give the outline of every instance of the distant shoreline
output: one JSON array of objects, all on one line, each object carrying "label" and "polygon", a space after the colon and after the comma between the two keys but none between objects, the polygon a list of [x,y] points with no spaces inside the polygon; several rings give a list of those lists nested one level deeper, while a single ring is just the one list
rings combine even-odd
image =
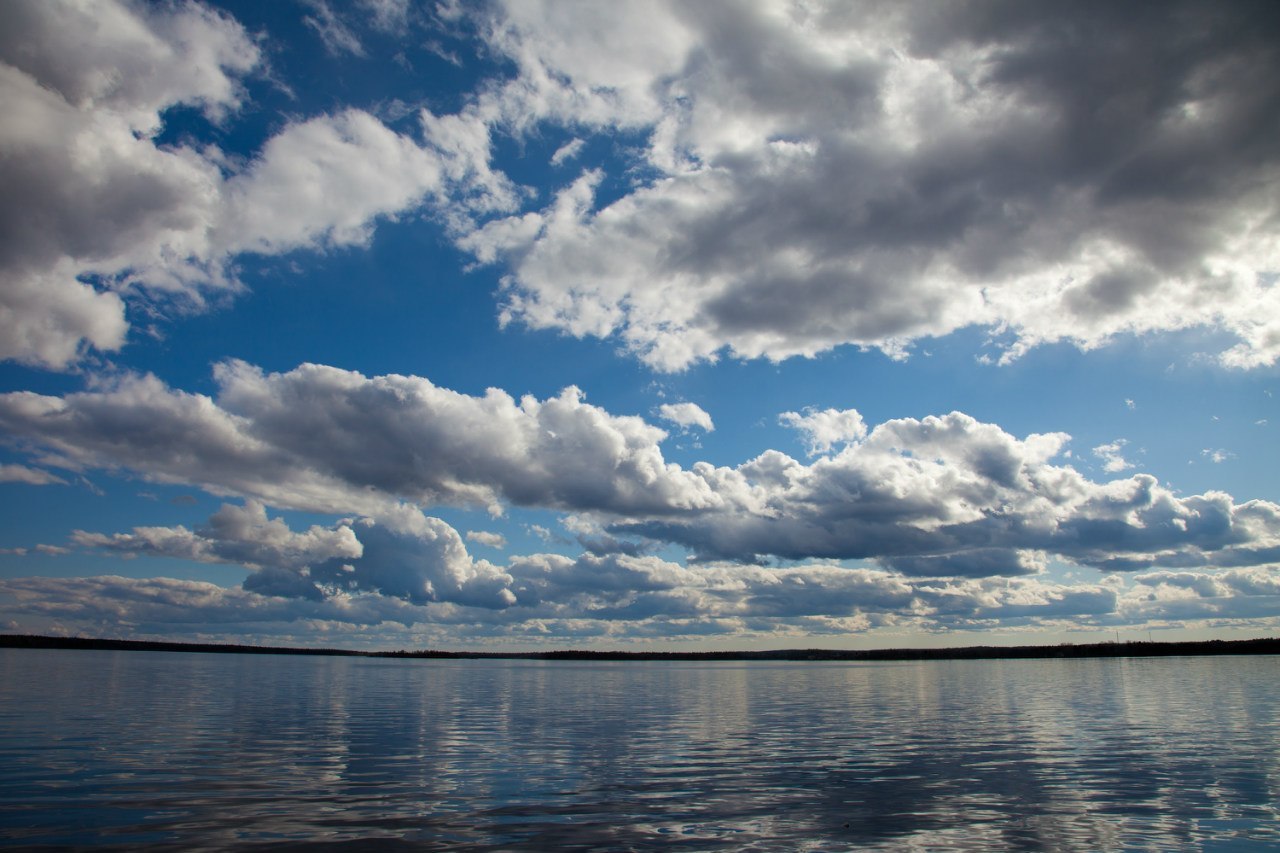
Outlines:
[{"label": "distant shoreline", "polygon": [[487,659],[598,661],[910,661],[937,660],[1095,658],[1171,656],[1262,655],[1280,654],[1280,638],[1183,642],[1156,642],[1148,641],[1003,647],[986,646],[928,649],[838,650],[826,649],[784,649],[760,651],[654,652],[556,650],[539,652],[415,651],[371,651],[105,639],[0,634],[0,648],[139,651],[330,656],[419,659]]}]

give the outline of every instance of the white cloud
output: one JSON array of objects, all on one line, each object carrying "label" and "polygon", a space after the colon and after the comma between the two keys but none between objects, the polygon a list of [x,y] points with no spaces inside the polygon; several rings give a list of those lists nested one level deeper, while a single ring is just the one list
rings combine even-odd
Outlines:
[{"label": "white cloud", "polygon": [[697,427],[707,432],[712,432],[715,428],[711,416],[697,404],[689,402],[682,402],[673,404],[663,404],[659,406],[659,416],[663,419],[675,424],[683,429],[691,427]]},{"label": "white cloud", "polygon": [[[854,343],[904,358],[915,341],[976,324],[1002,332],[1005,359],[1054,340],[1093,349],[1119,335],[1205,327],[1231,336],[1221,363],[1247,369],[1280,357],[1280,235],[1272,186],[1280,173],[1271,106],[1280,91],[1272,31],[1235,5],[1056,9],[1032,16],[908,4],[888,15],[876,4],[697,3],[511,3],[436,12],[442,20],[469,13],[488,52],[514,64],[514,77],[485,79],[456,115],[423,114],[416,132],[399,134],[357,109],[293,120],[242,166],[216,149],[154,144],[167,108],[185,103],[220,121],[241,106],[240,81],[260,65],[261,50],[239,24],[202,6],[50,1],[7,3],[0,41],[0,90],[11,113],[0,133],[0,179],[8,189],[0,254],[0,357],[65,368],[91,349],[116,351],[130,332],[124,293],[200,307],[209,292],[234,292],[234,255],[364,243],[378,221],[433,203],[452,237],[481,262],[508,265],[501,320],[583,336],[612,337],[656,369],[676,370],[729,353],[777,360]],[[603,175],[591,171],[560,190],[542,210],[519,210],[525,197],[493,160],[493,132],[518,136],[549,124],[578,134],[551,158],[564,166],[594,134],[639,133],[647,140],[628,168],[649,176],[609,203],[596,200]],[[349,17],[316,0],[307,19],[335,52],[364,50]],[[368,28],[404,35],[412,11],[402,0],[364,0]],[[1063,74],[1065,67],[1108,69],[1108,74]]]},{"label": "white cloud", "polygon": [[1219,448],[1220,449],[1206,449],[1202,450],[1202,456],[1215,464],[1219,464],[1235,457],[1235,454],[1227,450]]},{"label": "white cloud", "polygon": [[[806,465],[774,449],[733,468],[699,462],[687,469],[665,460],[660,445],[666,433],[638,418],[616,416],[586,403],[576,388],[546,400],[514,399],[496,388],[477,398],[443,389],[418,376],[373,377],[313,364],[270,375],[239,361],[218,366],[216,398],[173,390],[151,377],[128,376],[64,398],[21,392],[0,395],[0,427],[46,467],[127,471],[154,482],[186,484],[286,508],[369,516],[398,534],[428,536],[438,523],[421,515],[420,504],[469,505],[499,510],[505,504],[578,512],[600,532],[582,526],[595,552],[642,552],[638,538],[685,546],[702,559],[878,559],[914,575],[1026,574],[1037,570],[1042,552],[1114,571],[1207,564],[1245,566],[1280,561],[1280,507],[1262,500],[1238,504],[1221,492],[1180,498],[1146,474],[1100,483],[1055,462],[1069,437],[1057,432],[1018,438],[963,414],[885,421],[839,451]],[[846,418],[843,435],[865,431]]]},{"label": "white cloud", "polygon": [[404,33],[408,26],[410,18],[410,0],[360,0],[360,6],[372,14],[372,26],[378,30],[390,33]]},{"label": "white cloud", "polygon": [[556,166],[561,166],[566,162],[577,157],[586,143],[580,138],[575,138],[559,147],[553,154],[550,161],[551,165]]},{"label": "white cloud", "polygon": [[317,365],[304,365],[288,373],[266,374],[240,361],[217,367],[218,399],[169,389],[153,377],[127,376],[98,390],[57,398],[22,392],[0,395],[0,427],[47,450],[42,458],[67,468],[130,469],[156,482],[195,484],[217,494],[247,496],[278,507],[385,517],[403,511],[402,501],[488,506],[503,503],[632,514],[673,512],[704,507],[718,500],[703,477],[664,461],[659,445],[666,433],[636,417],[617,417],[585,402],[576,387],[541,402],[529,396],[518,401],[496,388],[477,398],[440,388],[419,377],[394,376],[373,377]]},{"label": "white cloud", "polygon": [[[136,4],[105,0],[6,3],[0,28],[0,94],[10,112],[0,131],[0,180],[7,190],[0,218],[6,225],[0,244],[0,358],[65,369],[91,350],[114,351],[125,345],[130,326],[125,297],[132,303],[171,302],[183,310],[201,310],[209,294],[243,290],[235,275],[233,258],[244,252],[270,254],[366,243],[376,222],[428,203],[449,186],[455,200],[449,210],[505,210],[511,205],[511,184],[487,166],[488,128],[480,123],[422,113],[418,137],[394,132],[367,112],[352,109],[291,121],[243,163],[211,145],[157,144],[165,110],[180,104],[197,107],[218,123],[242,106],[241,80],[260,66],[257,42],[236,22],[199,4]],[[341,45],[339,21],[321,1],[311,19],[334,45]],[[375,25],[399,21],[394,2],[375,6]]]},{"label": "white cloud", "polygon": [[310,7],[314,14],[305,16],[303,22],[317,33],[329,53],[336,55],[347,53],[357,56],[365,56],[365,51],[358,37],[341,17],[335,13],[325,0],[306,0],[306,4]]},{"label": "white cloud", "polygon": [[1135,467],[1123,458],[1123,448],[1129,443],[1124,439],[1118,439],[1113,442],[1097,446],[1093,450],[1094,455],[1103,461],[1103,469],[1109,473],[1116,473]]},{"label": "white cloud", "polygon": [[[710,634],[766,634],[794,627],[798,619],[815,628],[851,633],[884,626],[942,630],[1110,618],[1117,608],[1117,591],[1100,585],[1070,587],[1026,578],[911,582],[891,573],[818,564],[779,569],[726,565],[691,569],[650,557],[584,555],[577,558],[545,554],[517,558],[504,571],[492,570],[487,579],[501,583],[502,599],[453,600],[448,596],[407,594],[383,575],[384,591],[374,591],[373,575],[367,575],[363,592],[332,585],[317,596],[279,585],[253,584],[268,574],[257,571],[242,588],[224,588],[205,583],[165,579],[89,578],[25,578],[0,580],[0,612],[12,613],[23,624],[39,618],[92,627],[111,625],[138,633],[212,632],[223,635],[252,630],[278,634],[297,622],[359,625],[448,626],[454,644],[471,629],[488,638],[526,634],[547,638],[584,636],[639,637]],[[414,586],[424,583],[422,576],[410,571]]]},{"label": "white cloud", "polygon": [[502,534],[489,531],[466,531],[465,538],[469,541],[473,541],[492,548],[502,549],[506,547],[507,543],[506,539]]},{"label": "white cloud", "polygon": [[[176,104],[196,105],[215,120],[238,107],[241,95],[236,79],[258,64],[259,50],[239,25],[198,5],[128,6],[108,0],[75,4],[51,1],[6,3],[0,34],[0,92],[8,112],[0,132],[0,182],[7,188],[0,216],[6,224],[0,254],[0,356],[57,368],[76,359],[85,345],[111,351],[122,346],[128,328],[118,290],[128,287],[145,271],[165,267],[168,255],[183,259],[202,255],[206,229],[216,216],[218,169],[199,153],[185,146],[158,147],[152,139],[161,127],[161,111]],[[97,276],[98,285],[81,280]]]},{"label": "white cloud", "polygon": [[810,456],[828,454],[836,445],[843,445],[862,439],[866,434],[866,426],[859,412],[854,409],[843,410],[827,409],[821,411],[810,408],[801,413],[785,412],[779,416],[779,422],[802,433],[806,438],[807,451]]},{"label": "white cloud", "polygon": [[71,540],[78,546],[130,556],[165,556],[210,563],[236,564],[249,568],[275,567],[296,570],[330,559],[354,559],[361,556],[362,548],[349,522],[329,528],[313,525],[304,533],[294,533],[281,518],[269,519],[262,503],[249,500],[243,507],[226,504],[212,516],[204,527],[191,530],[184,527],[135,527],[132,533],[108,535],[76,530]]},{"label": "white cloud", "polygon": [[393,132],[367,112],[351,110],[290,125],[269,140],[252,166],[229,180],[224,189],[226,212],[214,239],[224,252],[249,251],[272,255],[300,247],[363,244],[370,238],[374,220],[416,205],[429,193],[440,188],[442,181],[439,157],[405,136]]},{"label": "white cloud", "polygon": [[1128,620],[1173,621],[1184,624],[1190,620],[1213,620],[1220,623],[1225,620],[1263,620],[1262,624],[1270,625],[1280,613],[1280,567],[1273,565],[1216,572],[1166,571],[1135,575],[1135,587],[1120,600],[1120,610]]},{"label": "white cloud", "polygon": [[[1279,355],[1280,292],[1266,283],[1280,268],[1274,183],[1280,166],[1269,125],[1279,84],[1272,32],[1235,6],[1174,5],[1161,10],[1064,7],[1032,16],[917,5],[886,14],[875,4],[669,4],[611,3],[607,15],[568,5],[513,4],[482,14],[489,44],[517,64],[519,76],[489,100],[488,121],[524,128],[544,119],[569,127],[648,128],[645,163],[659,174],[613,202],[597,206],[588,182],[507,231],[505,242],[482,241],[481,261],[504,257],[513,272],[504,316],[530,326],[617,339],[656,369],[677,370],[727,351],[739,356],[779,359],[857,343],[901,356],[910,342],[976,324],[1011,333],[1006,359],[1042,343],[1066,341],[1089,350],[1119,335],[1203,326],[1227,332],[1238,341],[1219,356],[1230,367],[1270,365]],[[1189,16],[1204,39],[1193,48],[1183,37]],[[1268,81],[1252,91],[1230,82],[1243,77]],[[1107,74],[1064,74],[1065,67],[1107,69]]]},{"label": "white cloud", "polygon": [[268,519],[263,504],[251,501],[240,507],[225,504],[204,526],[193,530],[183,527],[136,527],[132,533],[107,534],[76,531],[72,541],[80,547],[112,552],[127,557],[149,556],[238,565],[253,571],[244,583],[245,589],[266,595],[319,600],[346,594],[375,593],[416,603],[449,602],[484,608],[502,608],[514,603],[508,576],[485,561],[473,561],[456,531],[440,519],[421,517],[412,529],[393,529],[369,519],[344,520],[329,528],[316,525],[301,533],[292,531],[282,519]]}]

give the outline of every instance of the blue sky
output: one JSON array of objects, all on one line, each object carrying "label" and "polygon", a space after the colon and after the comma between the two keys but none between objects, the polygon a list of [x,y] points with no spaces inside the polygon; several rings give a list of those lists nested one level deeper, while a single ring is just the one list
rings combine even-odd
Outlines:
[{"label": "blue sky", "polygon": [[0,253],[0,625],[5,631],[382,648],[931,646],[1273,634],[1280,611],[1280,380],[1280,206],[1279,17],[1271,4],[803,3],[143,3],[58,1],[5,4],[0,39],[4,208]]}]

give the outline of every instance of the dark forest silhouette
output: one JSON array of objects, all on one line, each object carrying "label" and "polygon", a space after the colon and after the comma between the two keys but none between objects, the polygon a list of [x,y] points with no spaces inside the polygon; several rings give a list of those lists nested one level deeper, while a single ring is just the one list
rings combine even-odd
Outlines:
[{"label": "dark forest silhouette", "polygon": [[1027,659],[1280,654],[1280,638],[1186,642],[1162,642],[1144,641],[1002,647],[992,646],[925,649],[911,648],[868,650],[798,649],[687,652],[556,650],[533,652],[496,652],[421,650],[379,651],[276,647],[232,644],[191,643],[26,635],[0,635],[0,648],[155,651],[201,653],[274,654],[423,659],[499,659],[615,661],[887,661],[985,659]]}]

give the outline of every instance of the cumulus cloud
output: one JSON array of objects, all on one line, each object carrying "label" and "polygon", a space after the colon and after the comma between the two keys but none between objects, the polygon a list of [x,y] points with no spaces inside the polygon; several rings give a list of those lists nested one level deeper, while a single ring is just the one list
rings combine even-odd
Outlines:
[{"label": "cumulus cloud", "polygon": [[223,189],[225,211],[214,237],[223,253],[249,251],[274,255],[301,247],[363,244],[370,238],[375,219],[412,207],[442,185],[439,155],[406,136],[394,132],[366,112],[354,109],[289,125],[268,141],[250,168],[231,178]]},{"label": "cumulus cloud", "polygon": [[[235,256],[363,243],[379,220],[432,204],[451,236],[480,262],[505,264],[501,321],[614,339],[655,368],[674,371],[724,354],[782,360],[853,343],[903,358],[915,341],[975,325],[993,329],[1007,359],[1052,340],[1097,348],[1120,334],[1205,327],[1234,339],[1218,357],[1235,368],[1272,364],[1280,354],[1280,239],[1273,185],[1279,174],[1277,17],[1266,3],[1052,6],[993,3],[906,3],[887,13],[880,4],[686,3],[498,3],[438,13],[444,19],[467,14],[486,51],[514,73],[485,78],[456,114],[420,113],[418,127],[401,134],[356,108],[293,120],[242,163],[211,146],[156,144],[166,109],[185,104],[220,122],[241,107],[241,81],[261,65],[261,49],[236,21],[197,4],[50,1],[6,3],[0,37],[0,90],[11,113],[0,133],[0,176],[8,189],[0,254],[0,357],[65,368],[89,350],[116,351],[128,337],[132,299],[173,299],[197,309],[210,294],[236,291]],[[625,167],[639,178],[619,198],[597,198],[604,171],[588,169],[535,210],[494,159],[494,134],[522,135],[550,125],[576,134],[551,159],[562,167],[584,150],[592,134],[635,133],[645,140]],[[305,19],[335,53],[364,50],[347,16],[316,0]],[[371,29],[404,35],[411,11],[401,0],[366,0],[361,7]]]},{"label": "cumulus cloud", "polygon": [[340,594],[376,593],[421,605],[436,602],[449,602],[479,607],[500,608],[513,604],[509,577],[487,562],[472,560],[456,530],[438,518],[420,517],[412,527],[388,527],[371,519],[343,520],[331,527],[313,525],[304,532],[293,532],[282,518],[269,519],[263,504],[251,500],[242,507],[226,504],[201,527],[137,527],[130,533],[107,534],[76,531],[71,540],[80,547],[115,553],[127,557],[152,556],[236,565],[252,570],[244,582],[244,589],[266,595],[321,600]]},{"label": "cumulus cloud", "polygon": [[612,3],[607,15],[560,4],[513,3],[479,13],[489,46],[515,63],[519,75],[490,100],[492,121],[519,128],[540,119],[576,128],[649,130],[643,165],[656,175],[614,201],[596,203],[597,174],[587,173],[543,210],[492,224],[463,243],[484,262],[503,259],[511,268],[504,318],[534,327],[616,339],[654,368],[674,371],[721,354],[780,359],[854,343],[901,356],[912,341],[977,324],[1005,333],[1005,359],[1052,340],[1092,349],[1119,335],[1201,326],[1224,331],[1236,340],[1219,358],[1236,368],[1274,363],[1280,351],[1278,292],[1271,284],[1280,266],[1274,182],[1280,170],[1274,102],[1280,94],[1280,61],[1273,49],[1280,22],[1266,3],[1055,6],[975,2],[948,5],[809,4]]},{"label": "cumulus cloud", "polygon": [[1094,455],[1103,461],[1103,470],[1109,473],[1115,473],[1135,467],[1123,457],[1123,448],[1129,443],[1124,439],[1119,439],[1115,441],[1092,448]]},{"label": "cumulus cloud", "polygon": [[412,531],[396,530],[369,520],[362,521],[358,532],[364,551],[356,560],[333,559],[311,567],[307,577],[329,596],[336,590],[352,592],[374,592],[420,605],[443,602],[486,609],[501,609],[511,606],[516,600],[510,589],[511,578],[499,568],[483,560],[474,560],[469,554],[461,537],[450,525],[437,518],[427,518]]},{"label": "cumulus cloud", "polygon": [[240,588],[224,588],[211,583],[164,578],[137,579],[109,576],[83,578],[24,578],[0,582],[0,591],[16,603],[16,615],[25,622],[33,618],[49,618],[85,626],[103,636],[114,636],[131,628],[139,633],[205,633],[211,631],[231,636],[252,626],[290,625],[303,620],[344,625],[415,624],[421,617],[421,609],[394,597],[370,595],[361,596],[339,595],[324,599],[308,599],[262,594]]},{"label": "cumulus cloud", "polygon": [[161,255],[174,251],[183,257],[201,253],[204,228],[213,219],[219,170],[199,153],[185,146],[158,147],[153,140],[166,107],[182,104],[198,107],[215,119],[240,105],[238,78],[258,64],[259,49],[237,23],[197,5],[135,6],[103,0],[88,3],[20,2],[4,4],[0,41],[0,89],[9,114],[0,133],[0,182],[6,185],[0,263],[0,356],[55,367],[67,365],[86,344],[105,351],[121,347],[127,330],[123,301],[113,284],[127,284],[133,270],[157,265]]},{"label": "cumulus cloud", "polygon": [[715,428],[711,416],[697,404],[689,402],[682,402],[673,404],[663,404],[659,406],[659,415],[662,419],[675,424],[683,429],[691,427],[697,427],[707,432],[712,432]]},{"label": "cumulus cloud", "polygon": [[71,539],[77,545],[130,557],[143,556],[165,556],[210,563],[236,564],[249,568],[275,567],[297,570],[327,559],[353,559],[362,556],[362,547],[348,522],[329,528],[313,525],[305,532],[295,534],[281,518],[269,519],[264,504],[249,500],[243,507],[225,504],[210,518],[205,526],[192,530],[182,527],[135,527],[132,533],[103,534],[76,530]]},{"label": "cumulus cloud", "polygon": [[[486,127],[460,132],[446,120],[422,112],[415,135],[395,132],[368,113],[354,108],[291,121],[244,161],[208,144],[158,142],[166,111],[175,106],[196,107],[214,122],[225,122],[243,104],[242,80],[260,66],[261,50],[238,22],[198,4],[134,4],[113,0],[18,2],[0,9],[0,90],[10,114],[0,131],[0,181],[8,188],[0,212],[0,358],[65,369],[92,349],[114,351],[124,345],[130,328],[127,303],[165,301],[183,310],[201,310],[210,294],[239,292],[233,258],[245,252],[269,254],[365,243],[376,221],[421,206],[456,184],[454,208],[500,210],[510,205],[510,184],[475,157],[477,139],[488,145]],[[308,20],[333,48],[359,52],[359,44],[325,3],[317,2]],[[375,26],[397,27],[405,11],[392,1],[373,4]]]},{"label": "cumulus cloud", "polygon": [[[228,589],[205,583],[164,579],[88,578],[27,578],[0,580],[0,612],[13,612],[25,622],[42,618],[88,626],[128,626],[140,632],[233,631],[247,624],[268,632],[299,622],[376,625],[444,625],[455,638],[474,630],[488,637],[508,635],[627,637],[770,633],[789,629],[798,619],[819,631],[859,632],[878,627],[906,626],[927,631],[1112,618],[1119,600],[1115,589],[1100,585],[1068,587],[1032,579],[1002,578],[948,581],[909,581],[889,572],[817,564],[772,570],[751,566],[686,567],[651,557],[540,554],[519,558],[488,579],[503,583],[505,606],[492,607],[485,601],[450,600],[437,594],[416,596],[394,591],[394,575],[380,576],[389,589],[354,591],[333,585],[317,596],[273,582]],[[273,581],[263,570],[250,577]]]},{"label": "cumulus cloud", "polygon": [[217,367],[218,398],[172,390],[151,376],[127,376],[103,389],[56,397],[20,392],[0,396],[0,426],[9,434],[46,449],[41,458],[71,469],[99,468],[132,470],[155,482],[195,484],[217,494],[239,494],[281,507],[383,517],[403,510],[402,501],[490,506],[501,503],[621,513],[662,513],[696,509],[718,500],[704,478],[665,461],[658,444],[666,433],[636,417],[617,417],[586,403],[576,387],[541,402],[529,396],[518,401],[496,388],[477,398],[441,388],[422,378],[392,375],[372,378],[330,367],[308,364],[286,373],[267,374],[243,362],[228,362]]},{"label": "cumulus cloud", "polygon": [[1280,613],[1280,568],[1274,565],[1215,572],[1164,571],[1135,575],[1135,587],[1125,595],[1119,604],[1128,619],[1163,620],[1182,622],[1189,620],[1265,620],[1262,624],[1271,624]]},{"label": "cumulus cloud", "polygon": [[[1147,474],[1098,483],[1056,460],[1069,438],[1059,432],[1018,437],[961,413],[886,421],[807,465],[773,449],[733,468],[699,462],[687,469],[665,460],[660,445],[666,433],[635,416],[617,416],[587,403],[574,387],[546,400],[514,399],[496,388],[471,397],[411,376],[369,376],[310,364],[285,373],[267,373],[242,362],[227,362],[215,370],[216,398],[174,390],[152,377],[127,376],[88,391],[58,397],[22,392],[0,395],[0,428],[44,466],[129,472],[155,482],[188,484],[285,508],[368,516],[390,529],[422,536],[431,531],[418,505],[469,505],[497,511],[505,504],[578,512],[606,538],[585,547],[600,552],[645,550],[635,540],[683,545],[701,560],[880,559],[910,575],[1024,575],[1035,571],[1042,552],[1113,571],[1198,564],[1244,566],[1273,562],[1280,543],[1280,506],[1264,501],[1236,502],[1221,492],[1180,498]],[[845,436],[866,430],[860,418],[843,412]],[[812,413],[804,423],[827,423]]]},{"label": "cumulus cloud", "polygon": [[806,409],[803,414],[792,412],[784,412],[779,417],[779,422],[802,433],[805,438],[809,455],[813,456],[829,453],[833,447],[859,440],[866,435],[866,425],[858,411],[829,409],[822,410]]},{"label": "cumulus cloud", "polygon": [[501,549],[506,547],[507,543],[506,538],[501,534],[489,531],[467,531],[465,537],[469,541],[474,541],[486,546]]},{"label": "cumulus cloud", "polygon": [[1127,559],[1149,566],[1180,558],[1241,561],[1237,565],[1269,561],[1270,548],[1280,541],[1280,507],[1262,500],[1236,504],[1222,492],[1179,498],[1145,473],[1104,483],[1093,482],[1071,467],[1052,463],[1068,438],[1061,434],[1033,435],[1021,440],[959,412],[945,416],[887,421],[839,453],[806,466],[774,450],[731,470],[693,466],[714,485],[722,503],[701,513],[613,524],[612,530],[682,544],[704,559],[878,558],[911,572],[1021,574],[1034,570],[1024,551],[1043,551],[1081,563],[1117,569]]}]

